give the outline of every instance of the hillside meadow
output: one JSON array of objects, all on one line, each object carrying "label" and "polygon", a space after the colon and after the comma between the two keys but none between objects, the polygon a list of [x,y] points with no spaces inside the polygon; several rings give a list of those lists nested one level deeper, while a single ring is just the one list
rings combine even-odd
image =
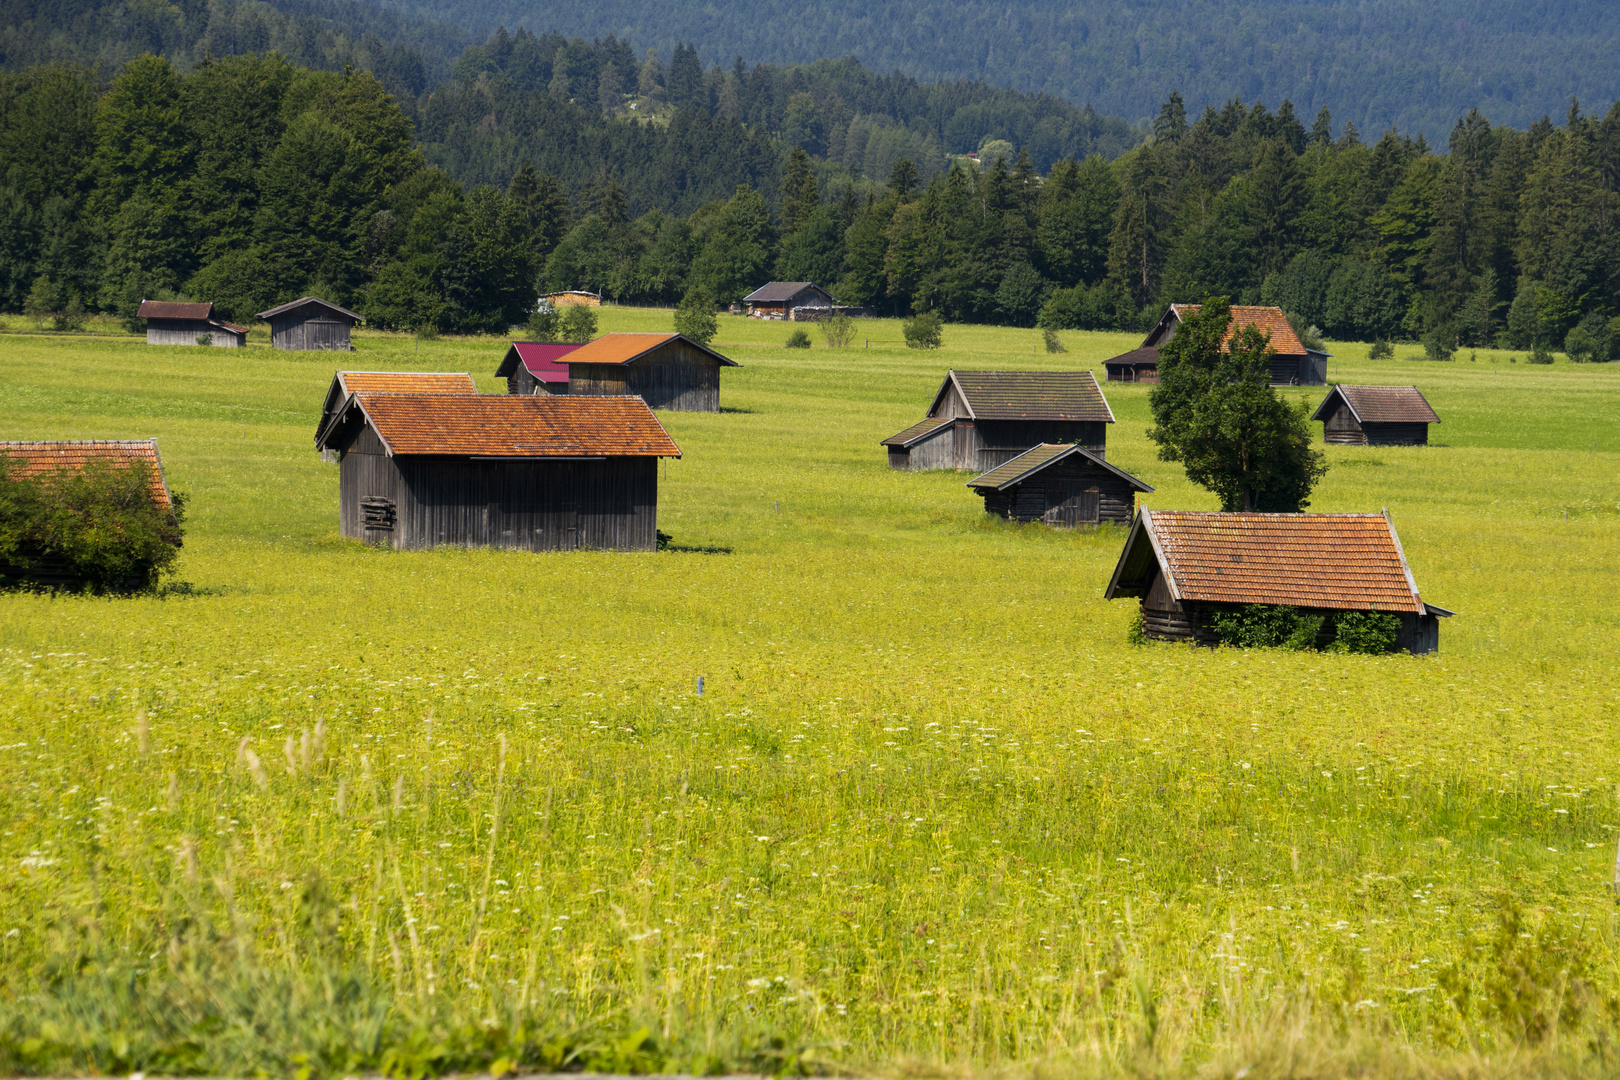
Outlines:
[{"label": "hillside meadow", "polygon": [[[1334,381],[1418,384],[1443,418],[1428,448],[1334,448],[1311,510],[1391,512],[1424,599],[1450,608],[1437,657],[1365,657],[1127,644],[1134,603],[1101,600],[1124,530],[1055,531],[988,520],[960,474],[890,472],[878,441],[921,417],[946,368],[1093,368],[1137,335],[1066,333],[1067,355],[1046,354],[1038,331],[950,326],[939,352],[906,351],[896,321],[865,322],[853,349],[783,350],[789,326],[721,317],[722,414],[660,414],[685,455],[662,466],[660,527],[691,552],[554,554],[371,550],[337,537],[337,469],[313,452],[313,424],[334,368],[470,371],[489,393],[505,341],[359,334],[351,356],[150,347],[121,335],[0,334],[0,438],[159,438],[169,482],[191,499],[178,580],[153,597],[0,595],[0,1071],[46,1074],[195,1073],[310,1077],[540,1070],[1186,1076],[1611,1074],[1620,1048],[1620,931],[1613,889],[1620,829],[1620,580],[1620,370],[1482,352],[1444,365],[1335,345]],[[1146,441],[1147,387],[1110,385],[1109,459],[1154,486],[1151,507],[1215,508]],[[605,308],[602,329],[668,329],[669,311]]]}]

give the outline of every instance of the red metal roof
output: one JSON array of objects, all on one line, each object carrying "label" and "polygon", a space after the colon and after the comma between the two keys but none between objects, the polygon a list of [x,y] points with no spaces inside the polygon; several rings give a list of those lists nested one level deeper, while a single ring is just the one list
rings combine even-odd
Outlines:
[{"label": "red metal roof", "polygon": [[1326,411],[1336,396],[1342,397],[1359,423],[1439,423],[1440,419],[1416,386],[1363,386],[1342,384],[1334,386],[1313,415],[1312,420],[1326,420]]},{"label": "red metal roof", "polygon": [[580,343],[524,342],[513,342],[496,373],[497,377],[509,377],[515,374],[519,362],[538,381],[550,384],[566,384],[569,378],[567,365],[559,362],[559,358],[580,348]]},{"label": "red metal roof", "polygon": [[364,413],[391,454],[526,458],[621,456],[679,457],[681,452],[640,397],[581,397],[542,395],[479,395],[356,393],[352,399]]},{"label": "red metal roof", "polygon": [[[1307,350],[1287,320],[1281,308],[1272,306],[1254,306],[1234,305],[1230,308],[1232,317],[1222,342],[1223,346],[1228,345],[1235,334],[1248,326],[1254,326],[1269,336],[1272,349],[1279,355],[1307,356]],[[1201,309],[1201,304],[1175,304],[1170,306],[1181,322],[1195,314]]]},{"label": "red metal roof", "polygon": [[143,300],[137,312],[137,317],[143,319],[175,319],[205,321],[212,319],[213,302],[204,302],[198,303]]},{"label": "red metal roof", "polygon": [[[1166,511],[1144,510],[1120,560],[1122,569],[1130,558],[1133,544],[1148,541],[1176,599],[1212,602],[1276,604],[1313,608],[1421,613],[1425,611],[1391,522],[1382,514],[1291,514]],[[1121,582],[1118,570],[1110,595]]]},{"label": "red metal roof", "polygon": [[116,466],[126,467],[136,461],[144,461],[152,467],[152,499],[159,507],[168,508],[171,503],[164,476],[156,439],[140,440],[38,441],[0,442],[0,453],[21,464],[20,475],[30,477],[49,474],[58,470],[80,471],[91,461],[107,461]]}]

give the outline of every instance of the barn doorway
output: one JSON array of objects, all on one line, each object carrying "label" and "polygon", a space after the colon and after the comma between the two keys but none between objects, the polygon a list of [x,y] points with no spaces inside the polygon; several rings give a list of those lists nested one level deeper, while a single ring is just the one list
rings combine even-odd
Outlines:
[{"label": "barn doorway", "polygon": [[1048,485],[1048,508],[1043,519],[1046,523],[1061,527],[1073,527],[1098,523],[1100,516],[1100,495],[1098,489],[1085,481],[1071,480],[1056,480]]}]

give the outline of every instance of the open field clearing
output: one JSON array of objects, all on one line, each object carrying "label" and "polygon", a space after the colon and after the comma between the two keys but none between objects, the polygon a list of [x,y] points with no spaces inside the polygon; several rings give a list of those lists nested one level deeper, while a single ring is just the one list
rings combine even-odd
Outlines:
[{"label": "open field clearing", "polygon": [[[1061,532],[988,520],[960,474],[890,472],[878,441],[921,418],[946,368],[1093,368],[1140,335],[1066,333],[1067,356],[1039,352],[1040,332],[951,326],[938,353],[904,350],[897,321],[871,322],[872,348],[782,350],[790,326],[723,317],[715,347],[743,365],[722,374],[722,414],[659,414],[685,456],[662,465],[660,525],[680,545],[729,547],[729,555],[373,551],[337,538],[338,470],[312,451],[313,424],[334,368],[470,371],[489,393],[505,341],[358,335],[352,356],[148,347],[131,338],[0,337],[0,439],[158,437],[170,484],[191,497],[180,589],[162,598],[0,597],[0,1068],[10,1072],[197,1072],[311,1076],[527,1068],[1296,1075],[1612,1073],[1620,1047],[1620,928],[1613,891],[1620,807],[1620,365],[1534,367],[1488,351],[1450,364],[1366,360],[1366,345],[1338,346],[1334,381],[1418,384],[1442,417],[1428,448],[1334,448],[1311,510],[1390,511],[1424,599],[1448,608],[1438,657],[1368,657],[1127,644],[1134,603],[1101,600],[1124,530]],[[1104,385],[1115,414],[1108,459],[1156,487],[1150,508],[1216,508],[1146,441],[1148,387]],[[605,308],[601,329],[667,329],[669,312]]]}]

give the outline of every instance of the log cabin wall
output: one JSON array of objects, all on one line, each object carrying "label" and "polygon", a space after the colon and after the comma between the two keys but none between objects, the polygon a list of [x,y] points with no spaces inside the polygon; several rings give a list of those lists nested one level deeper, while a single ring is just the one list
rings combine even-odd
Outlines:
[{"label": "log cabin wall", "polygon": [[[340,471],[340,535],[369,543],[385,543],[398,548],[397,507],[400,497],[399,471],[393,458],[387,456],[385,447],[369,425],[365,425],[339,453]],[[386,527],[386,515],[378,515],[375,500],[387,500],[396,507],[395,523]],[[368,515],[361,504],[372,499],[369,528]]]},{"label": "log cabin wall", "polygon": [[1179,602],[1172,597],[1166,580],[1162,572],[1156,571],[1153,581],[1140,603],[1143,634],[1153,639],[1213,645],[1218,641],[1208,627],[1205,614],[1197,604]]},{"label": "log cabin wall", "polygon": [[1365,445],[1368,441],[1366,433],[1342,398],[1337,399],[1337,406],[1334,412],[1324,420],[1324,438],[1326,443],[1340,445]]}]

